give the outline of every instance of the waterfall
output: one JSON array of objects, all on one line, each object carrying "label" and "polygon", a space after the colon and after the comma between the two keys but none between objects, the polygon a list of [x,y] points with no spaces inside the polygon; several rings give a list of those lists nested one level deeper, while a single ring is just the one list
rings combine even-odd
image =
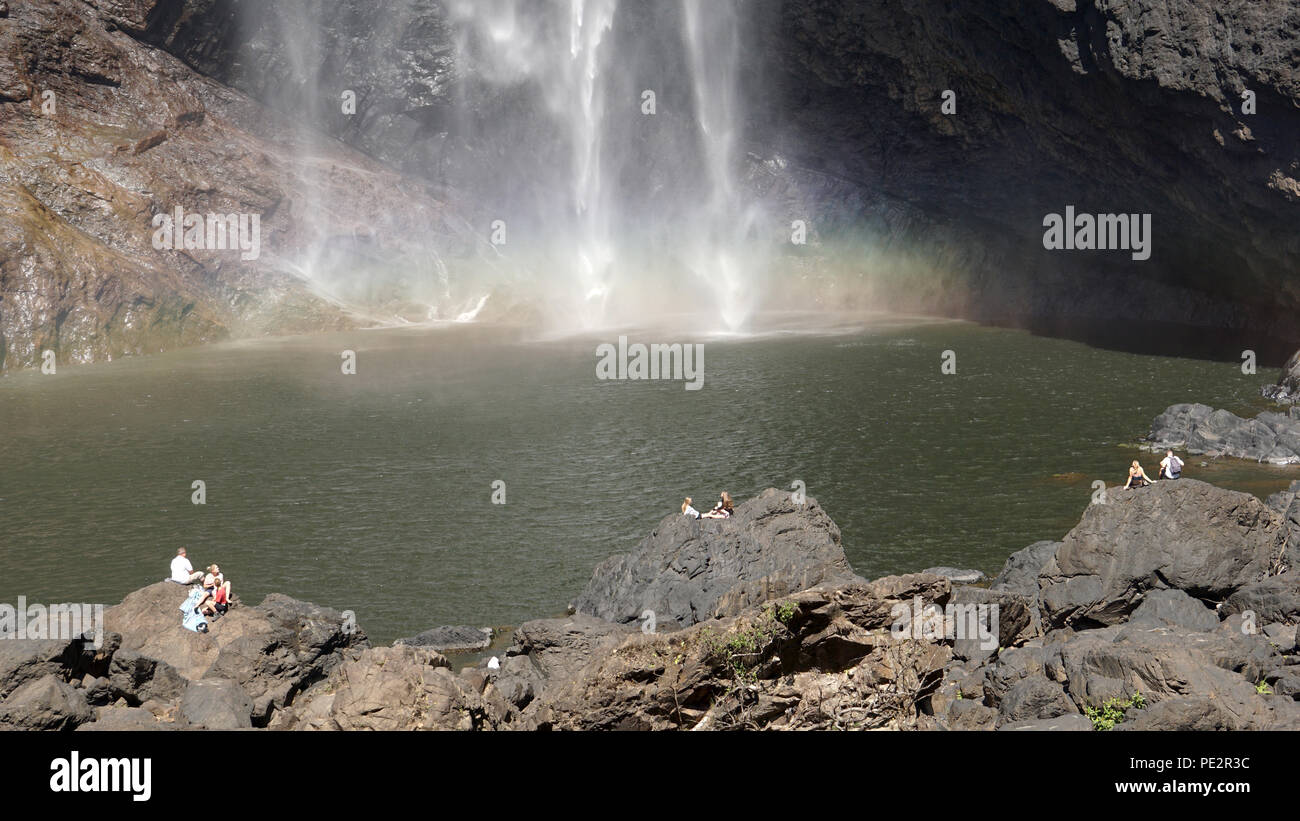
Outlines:
[{"label": "waterfall", "polygon": [[[282,262],[325,295],[383,318],[416,319],[426,305],[429,318],[465,320],[518,307],[562,331],[649,323],[668,315],[685,315],[708,330],[739,328],[751,314],[764,264],[763,217],[741,184],[743,114],[741,101],[741,7],[737,0],[448,0],[443,6],[455,67],[445,96],[406,91],[395,78],[427,78],[424,62],[408,73],[413,52],[406,45],[384,53],[375,44],[401,44],[407,24],[431,13],[423,0],[394,0],[364,37],[350,38],[345,27],[322,27],[312,0],[287,0],[281,3],[245,7],[252,34],[250,53],[277,55],[257,94],[277,110],[296,113],[294,161],[300,188],[295,207],[301,233],[289,239],[295,256]],[[411,107],[423,130],[411,147],[419,155],[406,170],[444,186],[455,229],[434,230],[419,210],[355,216],[350,192],[324,160],[322,126],[338,135],[367,120],[339,114],[338,93],[357,84],[361,103],[367,93]],[[471,237],[472,251],[438,244],[450,233]],[[383,158],[400,166],[404,157]]]},{"label": "waterfall", "polygon": [[[457,49],[464,73],[485,89],[467,96],[474,100],[498,98],[499,104],[470,127],[476,146],[492,146],[468,187],[477,192],[495,192],[507,223],[521,225],[522,240],[503,253],[528,267],[562,321],[580,329],[647,320],[654,311],[712,314],[711,322],[735,330],[748,317],[763,256],[754,235],[761,215],[747,202],[739,180],[741,128],[739,10],[732,0],[678,0],[674,3],[637,4],[608,0],[461,0],[449,9],[460,32]],[[639,14],[635,22],[620,21],[624,14]]]}]

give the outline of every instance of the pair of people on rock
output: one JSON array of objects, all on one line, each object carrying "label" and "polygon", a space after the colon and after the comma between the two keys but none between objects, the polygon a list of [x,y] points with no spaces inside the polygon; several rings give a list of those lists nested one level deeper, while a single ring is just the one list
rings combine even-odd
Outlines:
[{"label": "pair of people on rock", "polygon": [[711,510],[703,514],[699,513],[692,505],[692,497],[686,497],[681,508],[682,514],[692,518],[712,518],[721,519],[730,518],[734,509],[733,501],[727,492],[723,491],[720,495],[720,500]]},{"label": "pair of people on rock", "polygon": [[[1166,454],[1165,458],[1161,460],[1158,478],[1174,480],[1180,478],[1184,462],[1170,450]],[[1152,482],[1146,474],[1138,461],[1134,459],[1128,471],[1128,480],[1124,486],[1126,489],[1144,487]]]},{"label": "pair of people on rock", "polygon": [[196,609],[203,614],[210,616],[225,615],[231,603],[231,583],[225,579],[218,565],[214,564],[208,567],[202,583],[204,595]]}]

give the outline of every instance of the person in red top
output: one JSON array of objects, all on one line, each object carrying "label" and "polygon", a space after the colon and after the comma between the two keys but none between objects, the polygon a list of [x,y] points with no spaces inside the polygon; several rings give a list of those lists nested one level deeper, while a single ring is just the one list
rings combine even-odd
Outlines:
[{"label": "person in red top", "polygon": [[[225,579],[218,565],[214,564],[209,567],[203,581],[203,587],[206,595],[199,605],[200,611],[212,615],[225,612],[229,607],[231,596],[231,583]],[[202,610],[210,600],[211,604],[206,611]]]}]

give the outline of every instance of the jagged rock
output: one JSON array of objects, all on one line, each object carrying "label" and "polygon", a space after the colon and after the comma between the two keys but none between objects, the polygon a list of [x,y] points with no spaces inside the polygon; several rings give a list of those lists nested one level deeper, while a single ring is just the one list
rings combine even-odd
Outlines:
[{"label": "jagged rock", "polygon": [[[901,618],[904,627],[915,597],[942,605],[948,601],[949,580],[925,573],[833,587],[822,586],[797,593],[776,602],[751,608],[739,616],[663,634],[632,633],[617,648],[585,667],[572,682],[556,688],[528,708],[525,727],[564,729],[709,729],[731,727],[833,728],[914,727],[927,725],[922,710],[940,683],[953,655],[944,640],[895,632]],[[738,669],[753,687],[735,688]]]},{"label": "jagged rock", "polygon": [[1013,592],[997,591],[975,587],[955,587],[948,604],[952,608],[955,625],[953,651],[958,658],[982,661],[997,653],[999,648],[1014,647],[1040,635],[1036,607],[1023,596]]},{"label": "jagged rock", "polygon": [[1079,710],[1066,694],[1061,684],[1036,677],[1030,677],[1017,682],[1002,696],[998,708],[1000,724],[1004,724],[1056,718],[1063,715],[1078,714]]},{"label": "jagged rock", "polygon": [[170,582],[160,582],[128,595],[121,604],[105,611],[105,621],[110,629],[123,634],[123,648],[172,665],[181,676],[192,681],[208,677],[227,678],[238,682],[255,702],[255,722],[263,727],[274,710],[282,709],[296,694],[327,675],[348,648],[369,646],[365,635],[337,611],[272,593],[258,607],[238,606],[211,624],[208,634],[195,633],[182,628],[178,608],[188,589]]},{"label": "jagged rock", "polygon": [[1263,633],[1276,648],[1282,653],[1291,653],[1297,647],[1297,625],[1293,624],[1288,625],[1277,623],[1271,623],[1264,626]]},{"label": "jagged rock", "polygon": [[1006,693],[1021,681],[1044,677],[1046,660],[1052,652],[1042,647],[1025,647],[1011,649],[999,654],[996,660],[983,669],[983,681],[979,693],[991,706],[998,706]]},{"label": "jagged rock", "polygon": [[956,730],[993,730],[997,727],[998,711],[972,699],[958,699],[952,703],[948,710],[946,722],[949,729]]},{"label": "jagged rock", "polygon": [[1041,571],[1039,579],[1044,619],[1049,628],[1116,624],[1125,620],[1149,590],[1174,587],[1200,599],[1221,600],[1282,566],[1289,533],[1282,517],[1251,495],[1225,490],[1189,478],[1127,491],[1111,490],[1107,504],[1092,504]]},{"label": "jagged rock", "polygon": [[793,501],[791,493],[770,488],[754,498],[737,505],[732,517],[724,520],[691,519],[679,514],[666,516],[632,553],[611,557],[596,568],[586,588],[574,603],[576,611],[619,623],[640,621],[646,611],[652,611],[659,630],[689,626],[713,617],[738,613],[746,607],[825,583],[847,582],[856,578],[840,544],[840,530],[811,496],[800,506]]},{"label": "jagged rock", "polygon": [[1154,449],[1184,449],[1191,454],[1224,455],[1281,465],[1300,463],[1300,418],[1269,412],[1262,413],[1253,419],[1244,419],[1226,410],[1215,410],[1206,405],[1182,403],[1171,406],[1154,420],[1147,438]]},{"label": "jagged rock", "polygon": [[1144,595],[1141,603],[1129,617],[1129,624],[1142,624],[1179,626],[1198,631],[1208,631],[1217,628],[1220,622],[1219,618],[1214,611],[1181,590],[1151,590]]},{"label": "jagged rock", "polygon": [[1140,692],[1151,703],[1171,698],[1235,693],[1254,694],[1254,683],[1275,666],[1276,653],[1262,637],[1200,632],[1181,627],[1148,627],[1139,624],[1076,632],[1063,631],[1048,638],[1045,677],[1063,683],[1078,708],[1101,706],[1107,699],[1127,699]]},{"label": "jagged rock", "polygon": [[226,679],[205,679],[190,682],[184,690],[180,703],[180,716],[193,727],[211,730],[251,729],[254,704],[248,693],[234,681]]},{"label": "jagged rock", "polygon": [[47,675],[28,681],[11,692],[0,704],[0,729],[41,730],[70,730],[93,719],[93,713],[82,692],[74,688],[55,675]]},{"label": "jagged rock", "polygon": [[69,645],[67,641],[49,640],[0,640],[0,699],[4,698],[26,682],[50,675],[59,675],[65,668],[65,656]]},{"label": "jagged rock", "polygon": [[1288,545],[1284,560],[1285,569],[1300,570],[1300,480],[1292,482],[1287,490],[1270,495],[1266,501],[1266,505],[1284,515],[1289,531]]},{"label": "jagged rock", "polygon": [[510,721],[515,714],[503,698],[489,683],[481,693],[470,681],[454,676],[445,657],[431,649],[406,645],[355,650],[330,676],[318,693],[312,693],[288,713],[280,727],[290,729],[389,730],[478,730],[493,729]]},{"label": "jagged rock", "polygon": [[121,649],[113,656],[109,670],[109,684],[115,693],[126,698],[129,704],[137,705],[155,698],[166,701],[179,697],[185,691],[187,682],[170,664],[140,654],[128,649]]},{"label": "jagged rock", "polygon": [[990,585],[990,590],[1015,592],[1037,603],[1039,595],[1038,577],[1042,568],[1052,557],[1062,542],[1046,541],[1039,541],[1022,550],[1012,554],[1007,560],[1002,570]]},{"label": "jagged rock", "polygon": [[1262,625],[1269,622],[1300,623],[1300,570],[1293,570],[1283,574],[1262,579],[1243,586],[1232,594],[1222,606],[1222,614],[1227,615],[1253,613],[1257,624]]},{"label": "jagged rock", "polygon": [[121,697],[120,691],[116,689],[108,678],[87,675],[82,680],[81,687],[88,703],[93,707],[107,706],[117,699]]},{"label": "jagged rock", "polygon": [[1289,358],[1282,368],[1278,381],[1273,385],[1264,386],[1261,390],[1262,395],[1268,398],[1281,403],[1293,403],[1300,402],[1300,351],[1296,351]]},{"label": "jagged rock", "polygon": [[1213,696],[1202,695],[1170,699],[1130,713],[1122,723],[1115,726],[1114,730],[1153,731],[1226,731],[1249,730],[1300,730],[1300,705],[1286,698],[1264,696],[1256,693],[1246,684],[1245,689],[1237,688],[1228,692],[1216,692]]},{"label": "jagged rock", "polygon": [[8,639],[0,641],[0,698],[3,698],[27,681],[53,674],[65,679],[80,679],[86,675],[97,676],[106,675],[109,660],[120,644],[120,636],[106,631],[100,647],[96,648],[91,640],[82,638],[70,640],[28,639]]},{"label": "jagged rock", "polygon": [[1280,696],[1289,697],[1300,702],[1300,665],[1293,664],[1278,669],[1266,676],[1266,680],[1274,693]]},{"label": "jagged rock", "polygon": [[492,630],[467,626],[445,626],[430,629],[408,638],[400,638],[394,641],[393,645],[406,645],[427,647],[442,652],[455,652],[483,650],[491,645]]},{"label": "jagged rock", "polygon": [[572,681],[578,672],[593,661],[599,654],[608,653],[636,629],[580,614],[575,614],[566,618],[536,620],[524,623],[516,631],[495,679],[496,688],[511,702],[521,708],[546,691],[547,687]]}]

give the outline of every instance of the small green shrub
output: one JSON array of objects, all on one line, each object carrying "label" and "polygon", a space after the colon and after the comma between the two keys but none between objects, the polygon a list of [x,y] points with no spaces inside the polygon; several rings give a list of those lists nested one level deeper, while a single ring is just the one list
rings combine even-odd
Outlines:
[{"label": "small green shrub", "polygon": [[1096,731],[1109,730],[1124,720],[1129,709],[1144,709],[1147,703],[1140,692],[1135,692],[1129,699],[1111,698],[1098,707],[1084,705],[1084,712],[1092,722]]}]

